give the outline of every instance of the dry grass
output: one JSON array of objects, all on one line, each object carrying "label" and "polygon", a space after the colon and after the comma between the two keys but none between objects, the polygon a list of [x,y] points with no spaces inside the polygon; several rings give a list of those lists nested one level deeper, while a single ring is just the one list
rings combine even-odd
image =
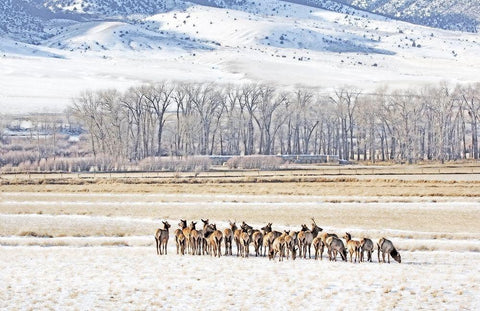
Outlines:
[{"label": "dry grass", "polygon": [[402,196],[409,197],[413,196],[428,197],[477,197],[480,192],[480,182],[475,181],[437,180],[426,181],[422,180],[404,180],[380,178],[367,180],[351,178],[316,178],[312,181],[307,181],[303,179],[282,181],[278,179],[253,177],[249,177],[242,181],[230,182],[215,178],[202,180],[202,182],[157,180],[131,179],[124,180],[120,179],[96,179],[88,181],[77,179],[69,179],[67,183],[58,183],[58,181],[47,179],[39,179],[34,182],[27,180],[12,182],[4,182],[1,186],[0,192],[87,192],[132,193],[175,193],[208,194],[293,195],[305,195],[328,196],[340,195],[345,196]]},{"label": "dry grass", "polygon": [[[444,208],[420,208],[426,203],[445,206],[450,202],[468,202],[479,203],[480,183],[479,177],[468,172],[479,168],[470,165],[466,167],[415,167],[410,170],[448,170],[449,178],[444,175],[410,174],[400,176],[400,170],[409,171],[402,167],[364,168],[379,173],[375,175],[350,175],[359,168],[348,169],[348,175],[332,175],[340,168],[328,167],[316,170],[298,170],[274,172],[238,171],[218,171],[200,174],[196,177],[188,173],[132,173],[93,175],[68,174],[38,175],[0,175],[0,214],[23,214],[117,216],[158,219],[197,219],[208,217],[219,221],[236,220],[261,224],[268,221],[287,226],[297,226],[302,223],[308,223],[313,215],[326,227],[372,229],[386,228],[419,232],[478,233],[480,220],[477,210]],[[154,229],[153,225],[123,226],[114,225],[105,227],[93,225],[64,227],[53,224],[7,224],[1,228],[0,235],[28,235],[30,231],[37,235],[70,236],[89,235],[124,236],[150,234]],[[402,203],[409,204],[414,201],[419,208],[404,208]],[[52,227],[56,228],[55,232],[50,231]]]}]

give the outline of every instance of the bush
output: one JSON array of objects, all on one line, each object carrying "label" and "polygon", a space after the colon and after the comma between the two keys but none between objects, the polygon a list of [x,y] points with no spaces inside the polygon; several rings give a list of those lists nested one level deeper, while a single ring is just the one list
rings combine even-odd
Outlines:
[{"label": "bush", "polygon": [[282,158],[275,156],[266,156],[257,155],[253,156],[238,156],[230,158],[226,163],[227,167],[231,169],[239,168],[240,169],[250,169],[271,170],[275,170],[279,169],[283,162]]},{"label": "bush", "polygon": [[165,157],[152,157],[146,158],[142,160],[138,163],[138,169],[142,171],[166,171],[185,172],[190,171],[195,172],[206,171],[210,169],[211,165],[211,161],[208,157],[202,156],[193,156],[185,158]]}]

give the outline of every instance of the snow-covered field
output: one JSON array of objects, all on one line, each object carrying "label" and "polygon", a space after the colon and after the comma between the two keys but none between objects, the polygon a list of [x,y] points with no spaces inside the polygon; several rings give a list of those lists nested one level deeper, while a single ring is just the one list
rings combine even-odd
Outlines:
[{"label": "snow-covered field", "polygon": [[348,13],[338,13],[315,8],[271,0],[245,7],[229,8],[217,8],[195,5],[182,9],[145,17],[133,22],[118,20],[67,23],[63,20],[52,21],[48,27],[56,35],[35,45],[28,45],[5,38],[0,41],[0,106],[3,112],[46,111],[58,111],[71,104],[71,100],[86,89],[115,88],[122,90],[138,84],[163,80],[209,81],[220,83],[266,82],[285,87],[305,86],[318,88],[323,92],[349,85],[371,93],[386,85],[391,88],[420,87],[430,83],[469,83],[478,81],[480,42],[479,34],[446,31],[397,21],[349,9]]},{"label": "snow-covered field", "polygon": [[[0,308],[8,310],[27,309],[125,309],[129,310],[188,309],[294,310],[299,309],[356,310],[415,309],[478,310],[480,306],[480,260],[479,201],[474,198],[379,198],[373,203],[364,197],[336,197],[338,203],[327,202],[332,198],[301,196],[198,195],[54,193],[2,193],[0,221]],[[376,251],[373,263],[350,263],[308,259],[286,260],[282,262],[254,257],[252,247],[250,258],[177,255],[172,235],[166,257],[155,254],[153,231],[166,218],[175,230],[180,215],[188,219],[208,218],[224,229],[230,217],[242,216],[257,228],[274,219],[274,230],[298,229],[301,223],[310,223],[312,215],[326,231],[341,234],[349,230],[355,239],[366,235],[375,241],[384,235],[392,240],[402,254],[402,263],[378,264]],[[360,220],[367,217],[371,220],[367,222]]]},{"label": "snow-covered field", "polygon": [[178,256],[170,246],[170,255],[156,256],[153,247],[50,247],[26,246],[8,247],[2,246],[0,261],[0,306],[3,310],[32,309],[82,309],[168,310],[193,309],[224,310],[228,308],[247,310],[299,310],[303,309],[352,310],[383,310],[387,309],[412,310],[426,309],[459,310],[478,310],[480,306],[480,253],[462,252],[402,252],[403,264],[390,264],[366,263],[358,264],[298,259],[294,261],[272,262],[265,258],[257,258]]}]

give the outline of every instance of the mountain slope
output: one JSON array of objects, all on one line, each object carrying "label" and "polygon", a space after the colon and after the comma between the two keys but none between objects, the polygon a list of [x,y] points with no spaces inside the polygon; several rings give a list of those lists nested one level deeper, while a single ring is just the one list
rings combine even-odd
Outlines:
[{"label": "mountain slope", "polygon": [[[181,10],[187,8],[191,3],[216,7],[239,9],[251,12],[260,11],[263,5],[267,5],[268,1],[227,0],[193,0],[189,1],[179,0],[4,0],[0,5],[0,32],[9,37],[23,42],[37,43],[41,40],[53,36],[46,28],[51,20],[60,19],[65,19],[73,21],[83,21],[103,19],[120,19],[134,21],[142,17],[173,10]],[[348,14],[352,12],[345,9],[345,5],[392,18],[439,28],[472,32],[476,32],[480,19],[480,2],[465,0],[447,0],[443,1],[415,0],[277,0],[278,7],[287,2],[300,4]]]},{"label": "mountain slope", "polygon": [[469,0],[337,0],[338,2],[371,12],[410,22],[444,29],[468,31],[471,32],[477,32],[478,27],[480,20],[480,2]]},{"label": "mountain slope", "polygon": [[[161,1],[145,0],[137,6],[133,0],[108,1],[104,0],[49,0],[49,7],[43,7],[44,0],[4,1],[19,13],[7,28],[3,27],[0,43],[0,106],[2,111],[18,107],[65,107],[73,98],[86,89],[113,88],[121,90],[143,83],[165,80],[198,81],[225,83],[263,82],[286,87],[298,86],[329,90],[347,85],[370,91],[386,85],[396,88],[427,85],[445,80],[451,84],[478,81],[480,38],[476,33],[456,32],[426,27],[400,21],[356,9],[334,1],[321,1],[324,9],[277,0],[247,1],[198,1],[209,6],[177,1]],[[150,2],[158,5],[151,13],[144,13]],[[22,34],[22,21],[31,26]],[[112,8],[112,2],[123,4],[122,8]],[[103,11],[101,4],[107,6],[108,11]]]}]

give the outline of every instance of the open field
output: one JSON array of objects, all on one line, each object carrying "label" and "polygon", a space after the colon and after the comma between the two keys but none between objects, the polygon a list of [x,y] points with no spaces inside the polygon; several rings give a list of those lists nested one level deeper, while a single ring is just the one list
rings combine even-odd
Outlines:
[{"label": "open field", "polygon": [[137,247],[31,247],[3,247],[0,262],[2,277],[0,284],[0,306],[3,310],[74,309],[178,310],[183,309],[198,309],[221,310],[228,308],[244,310],[298,310],[302,309],[351,310],[366,309],[370,310],[405,309],[479,310],[480,305],[478,295],[480,291],[479,253],[421,252],[402,252],[406,260],[400,264],[360,264],[307,260],[271,262],[264,258],[254,258],[243,259],[228,257],[216,258],[169,255],[160,257],[153,253],[153,248]]},{"label": "open field", "polygon": [[[227,172],[192,175],[181,175],[130,173],[122,176],[36,175],[27,176],[1,175],[0,196],[0,308],[9,310],[22,309],[172,309],[190,308],[220,310],[227,308],[242,309],[299,309],[356,310],[360,308],[377,310],[390,309],[413,309],[478,310],[480,305],[480,177],[469,172],[409,174],[372,172],[356,175],[349,171],[329,175],[313,170],[288,172]],[[165,218],[172,224],[171,233],[176,229],[179,218],[193,219],[208,218],[224,229],[228,220],[245,221],[257,228],[271,221],[275,230],[298,229],[302,223],[310,224],[312,216],[325,231],[341,234],[348,230],[356,240],[365,235],[376,241],[383,236],[390,238],[402,255],[402,263],[378,264],[376,251],[373,263],[358,264],[300,259],[281,262],[252,257],[248,258],[177,255],[171,236],[168,256],[156,256],[153,233]]]}]

